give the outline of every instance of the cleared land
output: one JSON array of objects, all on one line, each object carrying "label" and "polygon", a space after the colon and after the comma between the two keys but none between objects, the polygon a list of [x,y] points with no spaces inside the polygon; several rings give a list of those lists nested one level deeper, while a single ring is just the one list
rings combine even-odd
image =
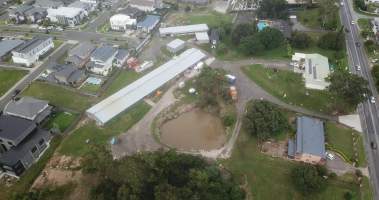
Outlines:
[{"label": "cleared land", "polygon": [[20,70],[16,70],[0,69],[0,96],[4,95],[12,86],[18,82],[21,78],[27,74],[27,71]]},{"label": "cleared land", "polygon": [[144,74],[142,73],[138,73],[134,71],[128,70],[122,70],[118,72],[116,73],[118,73],[115,78],[106,90],[102,96],[104,97],[108,97],[110,95],[114,93],[131,83],[139,78]]},{"label": "cleared land", "polygon": [[326,138],[327,142],[335,148],[343,153],[347,158],[352,160],[354,157],[353,142],[353,138],[352,133],[356,135],[357,141],[356,140],[358,155],[358,166],[362,166],[362,167],[367,165],[366,161],[364,148],[363,144],[363,140],[361,134],[357,132],[352,129],[347,128],[337,124],[335,123],[330,122],[326,123]]},{"label": "cleared land", "polygon": [[46,123],[44,126],[46,129],[57,128],[62,132],[64,132],[74,121],[78,116],[78,114],[77,114],[66,112],[60,111],[62,112],[54,113],[53,115]]},{"label": "cleared land", "polygon": [[276,71],[272,69],[265,68],[261,65],[251,65],[253,66],[244,67],[243,70],[246,75],[264,89],[271,94],[279,98],[287,103],[292,104],[309,109],[315,111],[329,114],[334,112],[333,104],[334,101],[326,91],[322,91],[306,89],[302,76],[298,74],[291,71],[279,70]]},{"label": "cleared land", "polygon": [[90,146],[89,144],[99,144],[103,145],[109,143],[111,138],[120,134],[126,131],[130,128],[142,118],[149,110],[150,106],[143,102],[140,102],[113,119],[103,127],[96,126],[94,122],[89,122],[73,132],[70,136],[65,139],[59,149],[59,152],[65,155],[74,156],[80,156],[87,152]]}]

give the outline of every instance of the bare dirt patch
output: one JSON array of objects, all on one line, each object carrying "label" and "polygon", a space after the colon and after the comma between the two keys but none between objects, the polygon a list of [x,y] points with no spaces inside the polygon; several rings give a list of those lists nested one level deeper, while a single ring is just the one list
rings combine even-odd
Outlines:
[{"label": "bare dirt patch", "polygon": [[263,143],[261,149],[262,153],[269,155],[273,157],[278,157],[287,158],[287,142],[285,141],[276,142],[270,141],[268,141]]}]

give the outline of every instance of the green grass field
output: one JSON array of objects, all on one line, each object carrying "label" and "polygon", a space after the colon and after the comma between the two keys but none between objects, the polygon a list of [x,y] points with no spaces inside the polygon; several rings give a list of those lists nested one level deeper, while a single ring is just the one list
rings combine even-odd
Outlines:
[{"label": "green grass field", "polygon": [[362,198],[360,198],[361,194],[357,185],[353,183],[352,176],[350,175],[346,175],[335,180],[330,180],[326,190],[319,194],[305,197],[296,191],[291,182],[290,171],[297,163],[278,158],[273,158],[263,154],[259,150],[257,140],[242,131],[236,144],[231,158],[222,162],[235,176],[239,178],[242,184],[248,183],[248,188],[252,199],[277,200],[301,200],[305,199],[314,200],[341,200],[347,191],[351,191],[354,195],[354,199],[370,199],[372,196],[370,189],[367,182],[365,182],[363,190]]},{"label": "green grass field", "polygon": [[365,30],[371,30],[371,26],[370,19],[365,18],[362,18],[358,19],[358,24],[360,28],[360,29]]},{"label": "green grass field", "polygon": [[327,123],[326,124],[326,138],[327,142],[335,148],[342,152],[346,155],[348,159],[354,158],[353,143],[353,138],[352,133],[356,134],[357,138],[358,138],[357,142],[358,158],[358,166],[363,167],[367,165],[363,143],[363,139],[361,135],[357,132],[349,128],[347,128],[341,125],[336,124],[336,123],[329,122]]},{"label": "green grass field", "polygon": [[80,91],[87,92],[85,93],[95,94],[100,90],[101,86],[102,85],[98,85],[87,83],[85,83],[80,89]]},{"label": "green grass field", "polygon": [[318,20],[320,16],[319,10],[318,8],[315,8],[311,9],[306,9],[299,11],[297,11],[297,15],[299,20],[301,24],[307,27],[316,29],[320,29],[321,27],[320,21]]},{"label": "green grass field", "polygon": [[62,132],[64,132],[74,121],[78,116],[78,114],[77,114],[66,112],[60,111],[62,112],[54,113],[46,123],[44,126],[46,129],[57,128]]},{"label": "green grass field", "polygon": [[116,72],[118,73],[116,77],[110,85],[106,90],[102,96],[105,97],[106,97],[116,92],[139,78],[144,74],[142,73],[138,73],[134,71],[128,70],[121,70],[120,72]]},{"label": "green grass field", "polygon": [[0,96],[4,95],[7,91],[23,77],[27,74],[27,71],[21,70],[16,70],[0,69]]},{"label": "green grass field", "polygon": [[333,106],[333,100],[330,96],[326,91],[310,90],[305,88],[304,82],[301,75],[295,73],[291,71],[279,70],[276,72],[272,69],[265,68],[261,65],[254,65],[243,68],[244,73],[252,80],[272,95],[277,97],[287,103],[292,104],[312,110],[318,112],[330,114],[334,111]]},{"label": "green grass field", "polygon": [[83,111],[89,107],[93,100],[90,98],[69,90],[62,87],[56,86],[41,82],[36,81],[31,84],[23,93],[24,96],[32,96],[41,99],[49,101],[53,105],[70,109],[80,112]]},{"label": "green grass field", "polygon": [[89,144],[86,144],[86,140],[89,140],[89,143],[94,144],[101,144],[103,145],[109,142],[111,138],[125,132],[141,119],[149,110],[150,106],[143,102],[138,103],[131,108],[125,111],[115,118],[110,121],[103,127],[99,127],[94,124],[94,122],[91,122],[83,126],[76,130],[65,139],[59,149],[59,152],[65,155],[76,156],[80,156],[84,154],[89,149]]}]

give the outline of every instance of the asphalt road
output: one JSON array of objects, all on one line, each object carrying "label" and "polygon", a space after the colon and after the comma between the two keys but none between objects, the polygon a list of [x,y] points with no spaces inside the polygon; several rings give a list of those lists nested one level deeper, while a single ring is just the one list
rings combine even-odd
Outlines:
[{"label": "asphalt road", "polygon": [[59,58],[64,55],[65,52],[73,46],[69,45],[71,44],[63,43],[60,47],[50,54],[50,55],[41,61],[44,62],[40,65],[35,66],[26,76],[13,86],[10,90],[0,98],[0,110],[3,110],[5,106],[12,98],[14,94],[15,90],[23,90],[29,86],[33,80],[35,80],[42,72],[46,70],[50,63],[54,62]]},{"label": "asphalt road", "polygon": [[[365,78],[369,82],[369,86],[371,90],[374,97],[378,96],[374,83],[373,79],[370,73],[370,68],[367,56],[365,53],[362,40],[361,40],[359,35],[359,31],[356,24],[352,24],[353,19],[351,7],[348,0],[341,0],[344,2],[344,6],[341,6],[340,12],[343,25],[351,31],[346,34],[346,41],[348,53],[350,60],[350,70],[355,73]],[[378,184],[379,176],[379,155],[378,150],[372,149],[370,143],[374,142],[379,145],[379,123],[378,110],[376,104],[372,103],[368,100],[359,105],[358,111],[362,122],[362,126],[364,131],[366,152],[368,160],[368,166],[370,175],[370,179],[374,190],[374,199],[379,199],[379,182]],[[361,65],[361,70],[357,71],[355,65]],[[356,45],[357,43],[361,44],[360,46]]]}]

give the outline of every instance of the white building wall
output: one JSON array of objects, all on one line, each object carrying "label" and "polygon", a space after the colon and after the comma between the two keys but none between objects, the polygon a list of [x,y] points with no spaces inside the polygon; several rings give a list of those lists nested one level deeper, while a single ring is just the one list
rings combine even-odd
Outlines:
[{"label": "white building wall", "polygon": [[22,64],[27,66],[28,67],[29,67],[36,62],[39,58],[41,56],[51,49],[55,48],[54,47],[54,44],[52,40],[53,39],[49,39],[32,50],[26,53],[24,53],[12,52],[12,59],[14,63],[18,64]]}]

